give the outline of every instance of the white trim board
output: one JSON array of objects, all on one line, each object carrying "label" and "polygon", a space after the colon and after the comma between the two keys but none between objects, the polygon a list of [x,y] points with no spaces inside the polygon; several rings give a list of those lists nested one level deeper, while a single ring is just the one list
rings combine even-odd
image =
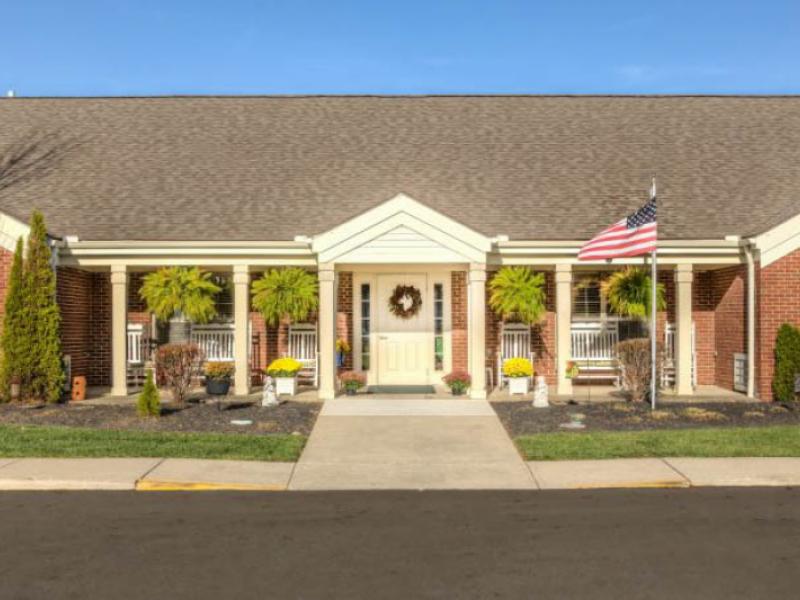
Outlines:
[{"label": "white trim board", "polygon": [[760,264],[761,268],[765,267],[774,262],[792,253],[800,248],[800,213],[781,224],[759,235],[752,238],[753,241],[760,254]]}]

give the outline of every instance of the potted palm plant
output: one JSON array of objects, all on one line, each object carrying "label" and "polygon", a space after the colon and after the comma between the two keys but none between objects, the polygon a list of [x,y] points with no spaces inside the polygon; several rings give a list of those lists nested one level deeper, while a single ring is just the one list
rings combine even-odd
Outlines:
[{"label": "potted palm plant", "polygon": [[[489,284],[490,295],[489,300],[489,306],[502,322],[516,322],[532,326],[540,322],[545,315],[546,309],[545,277],[543,273],[535,273],[525,266],[507,266],[500,269],[491,280]],[[498,327],[498,352],[502,347],[503,327]],[[523,384],[517,383],[517,388]]]},{"label": "potted palm plant", "polygon": [[292,396],[296,395],[297,385],[297,374],[303,366],[300,362],[290,357],[285,357],[273,361],[266,369],[267,375],[275,379],[275,392],[279,395],[284,394]]},{"label": "potted palm plant", "polygon": [[[306,320],[318,306],[318,284],[314,275],[301,268],[292,267],[290,268],[273,269],[264,273],[262,277],[254,281],[251,286],[253,307],[263,315],[265,322],[268,326],[279,326],[279,338],[283,336],[284,326]],[[284,348],[283,340],[279,339],[279,348]]]},{"label": "potted palm plant", "polygon": [[222,288],[212,281],[212,274],[195,267],[169,267],[147,274],[144,278],[140,292],[140,296],[145,302],[150,312],[154,314],[159,321],[169,323],[169,343],[184,343],[189,341],[191,333],[191,323],[205,324],[212,320],[217,314],[215,298]]},{"label": "potted palm plant", "polygon": [[234,364],[230,362],[207,362],[204,367],[207,394],[224,396],[228,394],[231,382],[231,378],[234,373]]}]

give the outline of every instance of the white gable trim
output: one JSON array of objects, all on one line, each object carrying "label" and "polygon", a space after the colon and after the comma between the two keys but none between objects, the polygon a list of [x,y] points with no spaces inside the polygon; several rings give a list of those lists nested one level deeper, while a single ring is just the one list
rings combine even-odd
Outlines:
[{"label": "white gable trim", "polygon": [[[399,194],[390,200],[324,233],[314,237],[312,241],[312,251],[316,253],[320,263],[343,262],[485,262],[487,253],[492,249],[492,243],[490,239],[403,194]],[[389,235],[396,231],[413,232],[416,236],[408,235],[408,244],[394,243],[394,252],[387,249]],[[378,255],[367,251],[371,244],[373,249],[383,245],[383,252]]]},{"label": "white gable trim", "polygon": [[21,237],[27,239],[30,229],[28,225],[11,216],[0,211],[0,247],[11,252],[15,252],[17,240]]},{"label": "white gable trim", "polygon": [[753,238],[754,243],[760,254],[760,265],[762,268],[799,249],[800,249],[800,213],[781,224]]}]

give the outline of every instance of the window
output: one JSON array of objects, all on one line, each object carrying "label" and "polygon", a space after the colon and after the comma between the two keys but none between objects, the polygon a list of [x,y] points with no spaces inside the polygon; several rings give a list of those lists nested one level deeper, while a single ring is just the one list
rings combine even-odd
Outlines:
[{"label": "window", "polygon": [[370,284],[365,283],[360,286],[361,328],[361,369],[365,371],[370,370]]},{"label": "window", "polygon": [[434,367],[436,371],[441,371],[444,367],[444,340],[443,336],[444,324],[444,297],[443,284],[437,282],[434,286]]},{"label": "window", "polygon": [[600,279],[595,275],[581,275],[576,277],[573,287],[573,316],[577,318],[595,318],[601,316],[604,312],[604,305],[600,291]]},{"label": "window", "polygon": [[215,299],[215,305],[217,312],[214,322],[228,323],[233,321],[234,317],[233,302],[233,288],[231,279],[224,274],[214,273],[211,278],[212,282],[222,288],[220,292]]}]

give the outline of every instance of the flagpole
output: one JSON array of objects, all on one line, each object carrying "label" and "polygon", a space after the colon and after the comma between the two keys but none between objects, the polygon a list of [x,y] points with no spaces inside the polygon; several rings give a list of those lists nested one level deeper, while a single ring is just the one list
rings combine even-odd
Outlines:
[{"label": "flagpole", "polygon": [[[657,251],[655,248],[651,254],[651,409],[656,410],[656,403],[658,387],[657,376]],[[652,179],[651,195],[651,199],[656,197],[656,181],[654,175]]]}]

